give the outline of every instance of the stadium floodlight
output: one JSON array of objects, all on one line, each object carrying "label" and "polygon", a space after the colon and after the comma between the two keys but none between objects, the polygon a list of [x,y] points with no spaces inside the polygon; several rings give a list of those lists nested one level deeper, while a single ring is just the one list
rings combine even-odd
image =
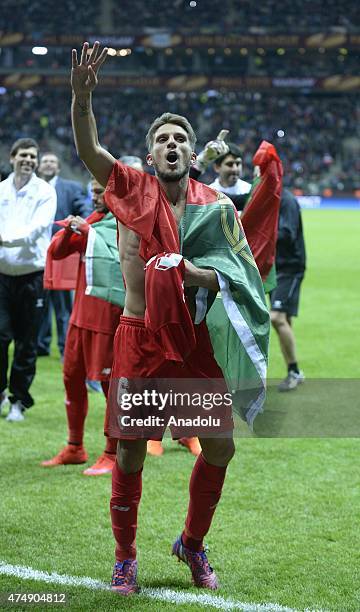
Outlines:
[{"label": "stadium floodlight", "polygon": [[119,56],[124,57],[128,55],[128,53],[127,49],[120,49],[117,53]]},{"label": "stadium floodlight", "polygon": [[34,46],[32,49],[32,53],[35,55],[46,55],[48,52],[48,48],[43,46]]},{"label": "stadium floodlight", "polygon": [[116,56],[116,50],[113,48],[108,48],[108,50],[107,54],[110,56]]}]

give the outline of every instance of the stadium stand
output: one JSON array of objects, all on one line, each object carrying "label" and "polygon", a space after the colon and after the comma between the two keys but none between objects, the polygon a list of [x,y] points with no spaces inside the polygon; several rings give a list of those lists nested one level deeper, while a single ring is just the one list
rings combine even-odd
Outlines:
[{"label": "stadium stand", "polygon": [[123,34],[134,31],[134,23],[137,28],[158,29],[181,29],[185,31],[212,32],[247,32],[253,29],[276,32],[324,30],[328,28],[345,28],[349,31],[355,31],[359,26],[359,15],[356,2],[349,0],[329,0],[325,3],[321,0],[284,0],[280,2],[270,0],[260,3],[255,3],[250,0],[218,0],[191,2],[187,0],[175,0],[171,2],[160,0],[145,3],[141,0],[106,0],[99,5],[81,0],[65,0],[51,5],[51,19],[49,19],[49,4],[40,0],[34,0],[30,3],[24,0],[3,0],[0,21],[0,31],[17,32],[21,23],[23,32],[55,34],[86,34],[99,32],[106,14],[107,33]]},{"label": "stadium stand", "polygon": [[[199,147],[209,140],[223,127],[230,130],[232,140],[240,144],[244,157],[245,176],[251,177],[251,158],[262,138],[275,143],[283,161],[285,172],[285,184],[311,194],[317,193],[327,188],[344,193],[350,193],[360,188],[358,150],[353,145],[359,107],[353,96],[333,95],[304,95],[290,96],[255,92],[241,93],[226,92],[190,93],[153,93],[141,94],[135,92],[112,96],[102,93],[100,86],[94,101],[101,142],[116,156],[131,152],[144,158],[146,153],[143,143],[147,128],[152,119],[166,109],[186,115],[197,129]],[[58,141],[63,159],[76,168],[82,168],[75,152],[70,121],[70,104],[69,93],[40,88],[35,90],[8,92],[1,95],[0,116],[0,141],[8,143],[17,138],[31,135],[39,141],[44,150],[49,146],[49,139],[54,138]]]},{"label": "stadium stand", "polygon": [[[0,22],[0,139],[5,150],[16,137],[29,136],[37,138],[43,148],[55,148],[78,176],[87,177],[75,153],[70,122],[69,54],[71,46],[80,46],[82,40],[104,39],[118,57],[109,57],[102,70],[102,80],[95,98],[95,107],[102,144],[117,156],[131,152],[144,158],[146,152],[141,144],[148,125],[156,115],[166,110],[187,115],[197,130],[199,147],[224,127],[231,131],[231,139],[239,143],[243,151],[245,176],[250,179],[252,154],[263,137],[276,145],[284,164],[286,185],[306,194],[317,194],[327,190],[351,195],[359,191],[359,105],[357,92],[360,86],[358,71],[359,26],[357,6],[352,0],[322,2],[318,0],[267,0],[259,5],[248,0],[174,1],[157,0],[154,11],[154,3],[141,0],[105,0],[99,6],[80,0],[67,0],[52,6],[50,20],[47,3],[3,0]],[[32,48],[35,44],[48,46],[46,55],[33,55]]]}]

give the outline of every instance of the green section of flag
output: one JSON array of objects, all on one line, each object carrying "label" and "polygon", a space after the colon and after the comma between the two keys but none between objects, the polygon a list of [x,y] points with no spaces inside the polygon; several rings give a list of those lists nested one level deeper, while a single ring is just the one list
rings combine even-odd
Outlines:
[{"label": "green section of flag", "polygon": [[[234,409],[251,424],[257,414],[262,408],[262,404],[265,398],[265,385],[270,325],[263,284],[242,228],[238,221],[232,202],[225,195],[218,202],[204,206],[188,205],[185,213],[183,255],[198,267],[216,270],[220,279],[222,299],[216,298],[207,315],[207,321],[216,359],[233,394]],[[209,304],[213,301],[214,296],[209,294],[208,300]]]},{"label": "green section of flag", "polygon": [[125,301],[125,289],[121,272],[117,242],[117,229],[116,220],[112,213],[108,213],[102,220],[92,225],[89,233],[86,254],[86,275],[87,285],[86,294],[99,298],[112,303],[120,307],[124,307]]}]

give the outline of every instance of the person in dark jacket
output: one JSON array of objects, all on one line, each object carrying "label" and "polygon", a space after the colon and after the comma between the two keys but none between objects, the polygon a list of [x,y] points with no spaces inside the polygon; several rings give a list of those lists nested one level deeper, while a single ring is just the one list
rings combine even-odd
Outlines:
[{"label": "person in dark jacket", "polygon": [[284,189],[281,196],[276,257],[277,286],[271,293],[271,322],[278,335],[281,349],[288,369],[288,374],[278,387],[281,392],[290,391],[294,389],[305,380],[304,373],[299,369],[297,360],[295,336],[292,324],[292,317],[297,316],[298,310],[301,284],[304,277],[306,265],[306,256],[300,207],[294,195],[288,190]]},{"label": "person in dark jacket", "polygon": [[[70,215],[79,216],[85,218],[92,212],[92,205],[90,200],[86,196],[80,183],[64,179],[59,176],[60,168],[59,158],[53,152],[47,152],[41,155],[38,171],[38,175],[55,188],[57,196],[57,208],[55,221],[66,218]],[[52,312],[54,308],[56,320],[58,346],[61,357],[63,357],[67,328],[72,309],[72,293],[68,290],[51,290],[48,293],[42,321],[38,338],[38,356],[46,356],[50,354],[50,347],[52,335]],[[53,236],[60,228],[54,223],[52,231]]]}]

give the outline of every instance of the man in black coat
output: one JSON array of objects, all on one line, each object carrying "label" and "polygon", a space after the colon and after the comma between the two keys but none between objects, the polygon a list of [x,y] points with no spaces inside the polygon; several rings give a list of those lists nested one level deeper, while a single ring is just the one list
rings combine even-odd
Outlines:
[{"label": "man in black coat", "polygon": [[[60,167],[59,157],[51,152],[47,152],[41,155],[38,171],[38,175],[50,184],[55,187],[57,198],[57,208],[55,220],[63,219],[70,215],[79,216],[85,218],[92,212],[92,203],[87,197],[80,183],[59,177]],[[52,310],[54,307],[56,319],[58,346],[61,357],[63,356],[66,334],[69,320],[72,308],[72,295],[70,290],[51,290],[48,293],[44,316],[41,326],[38,338],[38,356],[45,356],[50,354],[50,348],[52,333]],[[62,228],[54,224],[52,231],[53,234]]]}]

